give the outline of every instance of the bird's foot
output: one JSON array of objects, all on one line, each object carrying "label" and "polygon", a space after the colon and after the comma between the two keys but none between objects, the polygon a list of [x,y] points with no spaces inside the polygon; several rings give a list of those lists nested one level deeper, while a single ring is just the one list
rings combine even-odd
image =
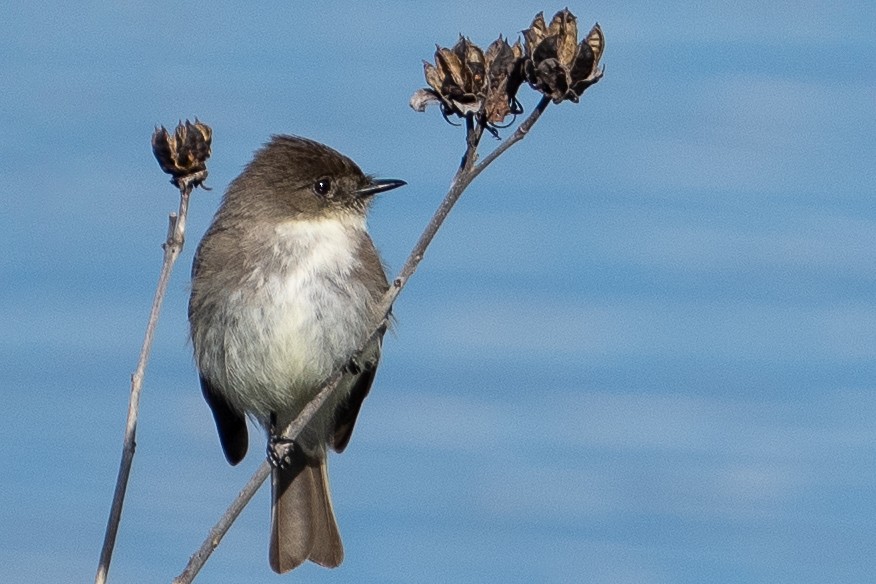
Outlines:
[{"label": "bird's foot", "polygon": [[284,437],[278,434],[277,421],[276,412],[271,413],[267,445],[267,458],[273,468],[282,469],[287,468],[292,465],[294,453],[298,447],[294,439]]},{"label": "bird's foot", "polygon": [[293,439],[275,435],[272,432],[268,439],[267,448],[267,459],[274,468],[281,469],[288,468],[292,463],[295,451],[298,447]]}]

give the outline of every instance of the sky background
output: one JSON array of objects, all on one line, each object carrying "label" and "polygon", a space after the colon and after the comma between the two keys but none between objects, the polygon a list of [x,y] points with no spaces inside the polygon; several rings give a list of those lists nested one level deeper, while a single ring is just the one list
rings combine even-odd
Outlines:
[{"label": "sky background", "polygon": [[[529,136],[480,176],[461,199],[394,308],[398,322],[348,451],[330,460],[335,506],[346,548],[345,564],[333,571],[309,565],[281,579],[267,567],[269,493],[263,488],[210,559],[197,582],[591,582],[595,583],[794,582],[870,582],[876,570],[876,42],[874,2],[739,2],[583,2],[570,4],[584,33],[597,20],[606,34],[605,78],[576,105],[551,106]],[[321,140],[356,160],[365,171],[410,183],[377,201],[369,225],[394,274],[445,192],[464,146],[462,130],[445,124],[436,110],[418,115],[407,106],[411,93],[424,85],[421,62],[465,33],[484,47],[500,33],[514,37],[542,9],[550,16],[564,5],[470,1],[366,3],[18,2],[6,8],[0,27],[0,174],[2,178],[0,281],[0,581],[34,583],[89,582],[94,576],[119,462],[129,389],[161,261],[161,243],[179,196],[152,158],[149,141],[153,126],[197,116],[215,130],[208,186],[193,195],[186,246],[170,283],[142,396],[137,452],[109,582],[170,582],[263,458],[259,439],[239,468],[226,465],[193,369],[185,316],[191,256],[229,182],[272,133],[293,133]],[[538,97],[526,88],[519,97],[529,111]]]}]

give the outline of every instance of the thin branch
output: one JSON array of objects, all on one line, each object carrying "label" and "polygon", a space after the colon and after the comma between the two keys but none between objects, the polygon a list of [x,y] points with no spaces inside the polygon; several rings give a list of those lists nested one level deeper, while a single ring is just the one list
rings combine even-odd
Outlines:
[{"label": "thin branch", "polygon": [[524,138],[551,102],[551,98],[543,95],[533,112],[518,127],[513,134],[485,157],[483,161],[474,168],[468,180],[469,183],[497,158],[513,145]]},{"label": "thin branch", "polygon": [[191,557],[185,569],[172,582],[176,584],[190,583],[219,544],[230,527],[264,482],[271,473],[271,467],[268,461],[264,460],[231,505],[212,529],[197,552]]},{"label": "thin branch", "polygon": [[135,439],[141,390],[159,316],[173,267],[183,248],[186,222],[190,195],[194,187],[206,177],[206,171],[179,179],[180,199],[178,212],[170,214],[167,238],[163,245],[164,257],[137,366],[131,377],[131,391],[120,466],[94,584],[105,584],[121,518],[123,504],[136,446]]},{"label": "thin branch", "polygon": [[[211,530],[197,552],[191,556],[184,570],[173,580],[173,584],[190,584],[219,544],[237,517],[253,497],[271,473],[271,464],[265,459],[231,505]],[[323,385],[320,391],[302,410],[298,416],[286,429],[283,435],[295,439],[334,390],[343,375],[343,368],[333,374]]]},{"label": "thin branch", "polygon": [[[543,97],[535,109],[510,137],[504,141],[480,163],[476,165],[476,152],[484,127],[470,115],[466,117],[467,148],[450,188],[408,257],[403,267],[377,308],[371,334],[349,358],[347,362],[360,354],[379,334],[389,316],[394,302],[422,260],[426,250],[453,207],[472,180],[512,145],[524,138],[550,102],[549,98]],[[270,463],[264,461],[232,504],[213,527],[197,552],[193,554],[184,570],[173,580],[173,584],[190,584],[222,539],[243,508],[252,498],[270,474]],[[281,435],[294,440],[334,390],[343,376],[345,367],[341,367],[321,384],[321,389]]]}]

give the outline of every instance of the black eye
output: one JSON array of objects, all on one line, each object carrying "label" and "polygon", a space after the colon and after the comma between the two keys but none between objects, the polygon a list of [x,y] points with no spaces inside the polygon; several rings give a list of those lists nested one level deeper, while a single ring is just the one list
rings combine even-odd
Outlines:
[{"label": "black eye", "polygon": [[321,196],[326,196],[330,191],[332,186],[331,181],[327,176],[316,181],[313,185],[313,189],[315,193]]}]

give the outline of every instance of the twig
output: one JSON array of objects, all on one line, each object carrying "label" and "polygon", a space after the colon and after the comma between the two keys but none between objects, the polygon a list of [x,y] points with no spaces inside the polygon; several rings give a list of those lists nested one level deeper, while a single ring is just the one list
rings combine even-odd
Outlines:
[{"label": "twig", "polygon": [[[259,488],[270,475],[271,471],[270,463],[265,459],[231,505],[211,530],[199,549],[191,557],[184,570],[173,580],[173,584],[188,584],[192,582],[209,557],[219,544],[237,517],[253,497]],[[298,416],[286,429],[283,435],[294,439],[299,434],[325,401],[331,394],[344,374],[341,368],[325,381],[320,391],[302,410]]]},{"label": "twig", "polygon": [[206,176],[206,171],[179,178],[180,200],[178,212],[170,214],[167,238],[163,244],[164,258],[137,366],[131,377],[131,391],[120,466],[94,584],[105,584],[121,518],[123,504],[136,446],[135,439],[141,391],[160,311],[173,267],[183,248],[187,213],[190,195],[195,185],[203,181]]},{"label": "twig", "polygon": [[[376,312],[371,335],[349,358],[354,358],[378,336],[391,311],[392,305],[422,260],[426,250],[453,207],[472,180],[512,145],[524,138],[549,104],[550,98],[543,97],[535,109],[510,137],[505,140],[476,166],[476,151],[483,132],[483,125],[474,122],[472,115],[466,116],[467,148],[450,188],[408,257],[403,267],[384,296]],[[270,474],[270,464],[265,460],[232,504],[213,527],[197,552],[193,554],[184,570],[173,580],[173,584],[190,584],[215,549],[245,505],[249,502]],[[343,375],[345,367],[341,367],[321,384],[321,389],[281,435],[294,440],[335,389]]]},{"label": "twig", "polygon": [[518,127],[513,134],[485,157],[484,160],[473,169],[471,175],[465,185],[466,186],[497,158],[517,142],[523,139],[551,102],[550,96],[542,96],[534,111]]}]

